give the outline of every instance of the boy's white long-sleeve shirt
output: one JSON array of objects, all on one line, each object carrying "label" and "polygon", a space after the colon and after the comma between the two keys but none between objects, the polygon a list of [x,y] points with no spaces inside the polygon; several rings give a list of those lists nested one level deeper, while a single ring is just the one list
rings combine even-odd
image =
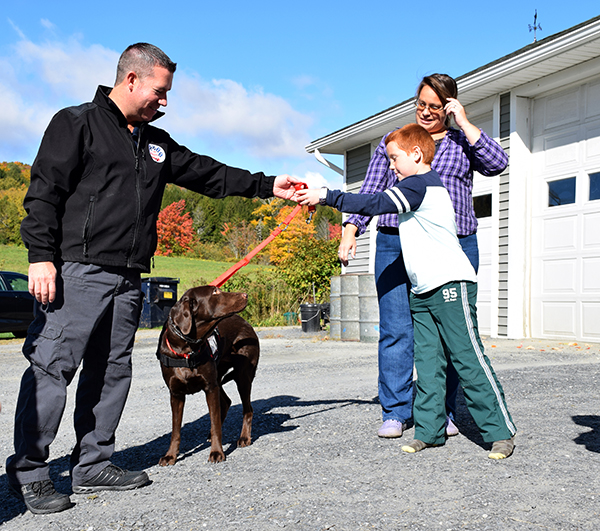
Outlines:
[{"label": "boy's white long-sleeve shirt", "polygon": [[398,182],[390,189],[374,194],[359,194],[345,193],[338,190],[329,190],[327,194],[327,204],[343,212],[373,216],[386,213],[399,213],[399,230],[405,266],[415,294],[423,294],[452,281],[477,281],[476,273],[461,247],[457,237],[455,214],[450,197],[437,172],[433,171],[408,177]]}]

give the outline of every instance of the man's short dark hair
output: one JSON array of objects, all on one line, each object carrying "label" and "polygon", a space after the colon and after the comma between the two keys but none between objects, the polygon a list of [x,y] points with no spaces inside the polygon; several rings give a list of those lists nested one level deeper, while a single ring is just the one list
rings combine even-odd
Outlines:
[{"label": "man's short dark hair", "polygon": [[141,78],[146,77],[152,73],[154,67],[159,66],[168,70],[169,72],[174,73],[176,69],[176,63],[172,62],[170,59],[162,50],[155,46],[147,43],[138,43],[129,46],[121,55],[118,64],[115,85],[121,84],[128,72],[133,71]]}]

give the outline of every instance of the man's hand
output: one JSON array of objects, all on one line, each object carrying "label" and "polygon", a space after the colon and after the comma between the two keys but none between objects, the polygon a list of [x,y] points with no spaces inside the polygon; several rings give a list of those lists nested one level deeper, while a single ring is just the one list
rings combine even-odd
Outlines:
[{"label": "man's hand", "polygon": [[277,177],[274,182],[273,189],[273,195],[283,199],[292,200],[294,195],[295,190],[294,185],[302,182],[296,178],[289,175],[284,174]]},{"label": "man's hand", "polygon": [[54,301],[56,293],[56,278],[57,272],[53,262],[39,262],[30,264],[29,268],[28,285],[29,292],[35,297],[38,302],[45,305]]}]

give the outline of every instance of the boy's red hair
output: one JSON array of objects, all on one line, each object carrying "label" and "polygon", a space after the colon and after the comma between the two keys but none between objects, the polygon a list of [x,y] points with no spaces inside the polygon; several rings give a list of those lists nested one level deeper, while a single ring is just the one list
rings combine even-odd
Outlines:
[{"label": "boy's red hair", "polygon": [[423,163],[430,165],[433,160],[435,153],[435,143],[430,135],[422,126],[413,123],[405,126],[390,133],[385,140],[386,146],[391,142],[395,142],[401,150],[410,153],[415,146],[418,146],[423,154]]}]

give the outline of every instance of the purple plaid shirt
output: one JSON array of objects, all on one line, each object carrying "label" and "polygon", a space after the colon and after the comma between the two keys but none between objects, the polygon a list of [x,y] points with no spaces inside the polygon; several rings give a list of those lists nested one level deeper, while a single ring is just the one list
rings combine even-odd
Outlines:
[{"label": "purple plaid shirt", "polygon": [[[460,237],[476,233],[477,223],[472,204],[473,172],[476,171],[485,176],[499,175],[508,165],[508,158],[502,147],[482,131],[481,136],[474,146],[470,145],[463,131],[450,128],[447,132],[437,150],[431,167],[438,172],[450,195],[456,216],[457,232]],[[391,168],[385,147],[386,134],[373,154],[360,193],[369,194],[380,192],[393,186],[397,179]],[[358,235],[365,233],[368,224],[372,218],[367,216],[351,215],[344,224],[350,223],[358,227]],[[384,214],[379,216],[378,227],[384,226],[398,228],[398,214]]]}]

